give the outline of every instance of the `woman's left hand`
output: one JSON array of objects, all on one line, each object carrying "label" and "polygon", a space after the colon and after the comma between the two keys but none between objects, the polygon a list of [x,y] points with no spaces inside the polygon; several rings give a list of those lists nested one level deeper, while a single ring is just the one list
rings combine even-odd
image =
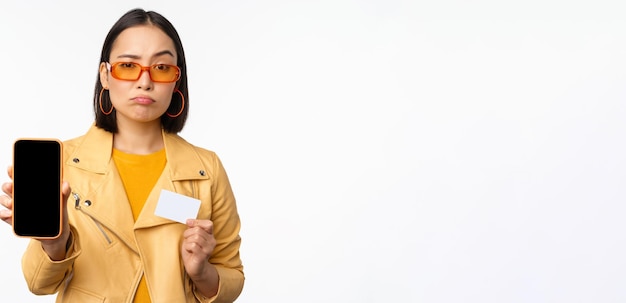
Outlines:
[{"label": "woman's left hand", "polygon": [[187,273],[194,281],[197,279],[202,279],[207,271],[212,266],[208,261],[216,245],[216,241],[213,235],[213,222],[209,220],[202,220],[188,219],[187,222],[188,229],[184,232],[181,252],[184,266]]}]

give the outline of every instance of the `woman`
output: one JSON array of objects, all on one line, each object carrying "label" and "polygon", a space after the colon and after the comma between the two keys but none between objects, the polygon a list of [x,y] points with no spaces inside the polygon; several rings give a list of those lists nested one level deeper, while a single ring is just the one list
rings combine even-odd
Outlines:
[{"label": "woman", "polygon": [[[170,22],[158,13],[135,9],[122,16],[110,30],[103,45],[94,97],[95,123],[84,136],[64,142],[64,174],[63,195],[66,202],[63,233],[54,240],[32,240],[24,253],[22,267],[29,289],[36,294],[58,294],[56,302],[233,302],[243,289],[244,274],[239,254],[240,240],[239,234],[240,224],[235,201],[226,173],[218,157],[212,152],[189,144],[177,134],[184,126],[189,108],[185,57],[179,36]],[[186,225],[154,215],[162,189],[200,200],[201,205],[196,219],[187,220]],[[5,194],[0,199],[1,204],[11,210],[12,182],[1,186]],[[11,222],[11,211],[2,211],[0,217],[7,223]]]}]

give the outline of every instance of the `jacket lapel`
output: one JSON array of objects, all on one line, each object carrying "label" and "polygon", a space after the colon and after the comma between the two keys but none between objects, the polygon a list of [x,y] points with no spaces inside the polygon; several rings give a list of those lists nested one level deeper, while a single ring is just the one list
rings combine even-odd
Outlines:
[{"label": "jacket lapel", "polygon": [[79,195],[81,211],[85,213],[114,233],[131,248],[137,250],[132,230],[134,222],[128,199],[114,163],[111,158],[113,138],[112,134],[96,127],[92,126],[81,143],[67,159],[66,165],[77,168],[88,174],[79,176],[72,179],[72,191]]},{"label": "jacket lapel", "polygon": [[176,135],[163,132],[164,143],[166,152],[167,163],[159,179],[152,190],[135,224],[135,229],[146,228],[166,224],[171,224],[176,222],[174,221],[157,216],[154,213],[162,190],[166,190],[188,196],[197,198],[198,194],[188,181],[208,179],[207,169],[192,145],[188,143],[183,139]]},{"label": "jacket lapel", "polygon": [[166,224],[174,223],[174,221],[154,215],[156,208],[162,190],[175,191],[174,187],[167,173],[169,164],[166,164],[164,170],[148,197],[137,220],[134,225],[135,230],[136,229],[151,227]]}]

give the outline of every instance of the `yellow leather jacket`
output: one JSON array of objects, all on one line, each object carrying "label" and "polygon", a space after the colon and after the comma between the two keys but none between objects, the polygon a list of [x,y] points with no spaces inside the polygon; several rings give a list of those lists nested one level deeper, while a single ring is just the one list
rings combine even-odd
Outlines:
[{"label": "yellow leather jacket", "polygon": [[[23,255],[22,267],[29,289],[36,294],[52,294],[59,292],[56,302],[131,302],[144,269],[152,303],[193,302],[232,302],[239,296],[244,284],[243,268],[239,253],[240,241],[240,222],[233,193],[226,173],[215,153],[192,145],[177,135],[163,133],[167,160],[167,164],[155,187],[148,198],[138,219],[134,222],[128,200],[111,155],[113,138],[112,134],[92,125],[86,135],[64,142],[64,179],[70,182],[72,194],[68,202],[69,221],[73,240],[63,261],[51,261],[36,240],[32,240]],[[204,298],[194,287],[184,268],[181,257],[182,235],[186,225],[153,215],[162,188],[201,200],[201,206],[197,218],[213,220],[217,244],[209,261],[216,266],[220,277],[218,294],[211,298]]]}]

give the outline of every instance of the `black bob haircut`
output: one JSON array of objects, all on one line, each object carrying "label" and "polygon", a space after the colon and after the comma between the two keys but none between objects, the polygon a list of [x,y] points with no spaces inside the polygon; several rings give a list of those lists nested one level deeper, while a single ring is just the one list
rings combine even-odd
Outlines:
[{"label": "black bob haircut", "polygon": [[[106,37],[103,46],[99,63],[106,62],[110,62],[110,55],[113,44],[122,31],[131,27],[143,25],[153,25],[160,29],[172,39],[177,53],[177,65],[181,71],[181,75],[176,84],[177,89],[183,94],[185,104],[183,105],[180,94],[173,92],[171,104],[166,112],[173,113],[178,113],[183,106],[182,114],[174,118],[170,117],[166,114],[161,115],[161,124],[163,129],[168,133],[179,133],[183,128],[187,119],[189,107],[188,89],[186,64],[184,52],[181,40],[174,26],[164,17],[158,13],[137,8],[129,11],[122,16],[112,27]],[[96,126],[115,134],[118,131],[115,108],[110,114],[106,115],[101,111],[101,106],[106,109],[110,109],[112,106],[108,90],[104,90],[100,81],[100,73],[99,69],[94,92],[93,108],[95,115],[95,122]]]}]

